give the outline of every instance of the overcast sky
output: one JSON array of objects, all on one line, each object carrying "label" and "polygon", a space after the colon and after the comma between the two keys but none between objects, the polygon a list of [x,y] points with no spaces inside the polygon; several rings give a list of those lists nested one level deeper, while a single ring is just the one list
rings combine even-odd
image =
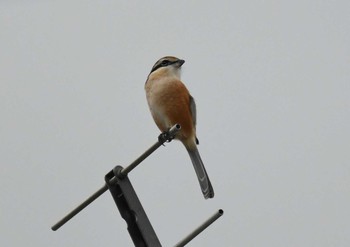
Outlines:
[{"label": "overcast sky", "polygon": [[104,175],[116,165],[126,166],[156,141],[159,131],[153,121],[145,99],[144,83],[152,66],[161,56],[172,55],[184,59],[182,78],[197,102],[199,149],[216,194],[214,199],[204,200],[188,154],[180,142],[172,142],[161,148],[128,175],[163,246],[172,246],[221,207],[226,213],[189,245],[205,247],[256,246],[275,247],[350,246],[350,13],[349,1],[147,1],[39,1],[1,0],[0,5],[0,234],[0,246],[92,246],[133,246],[124,223],[108,191],[55,233],[49,227],[104,184]]}]

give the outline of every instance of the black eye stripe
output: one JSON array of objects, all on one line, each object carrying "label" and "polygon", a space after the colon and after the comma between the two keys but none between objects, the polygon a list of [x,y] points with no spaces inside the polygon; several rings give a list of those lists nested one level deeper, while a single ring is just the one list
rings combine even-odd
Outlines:
[{"label": "black eye stripe", "polygon": [[175,63],[177,62],[175,61],[164,60],[160,62],[155,65],[152,69],[150,73],[151,73],[162,67],[165,67]]},{"label": "black eye stripe", "polygon": [[162,66],[166,66],[170,64],[170,61],[168,60],[163,60],[161,63]]}]

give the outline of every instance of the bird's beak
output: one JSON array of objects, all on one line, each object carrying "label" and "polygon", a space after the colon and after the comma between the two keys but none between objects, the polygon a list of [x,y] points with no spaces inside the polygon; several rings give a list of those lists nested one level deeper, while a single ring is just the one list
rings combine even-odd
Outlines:
[{"label": "bird's beak", "polygon": [[176,63],[178,64],[178,67],[181,67],[185,62],[185,60],[179,59],[179,61],[178,59]]}]

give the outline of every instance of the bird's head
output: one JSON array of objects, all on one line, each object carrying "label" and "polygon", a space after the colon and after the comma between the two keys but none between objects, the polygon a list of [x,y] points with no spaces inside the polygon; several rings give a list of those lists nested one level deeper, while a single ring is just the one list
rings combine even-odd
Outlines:
[{"label": "bird's head", "polygon": [[180,78],[181,67],[185,62],[185,60],[180,59],[176,57],[171,56],[167,56],[158,60],[154,65],[149,75],[153,74],[154,73],[158,73],[169,76],[173,76],[172,75],[177,77]]}]

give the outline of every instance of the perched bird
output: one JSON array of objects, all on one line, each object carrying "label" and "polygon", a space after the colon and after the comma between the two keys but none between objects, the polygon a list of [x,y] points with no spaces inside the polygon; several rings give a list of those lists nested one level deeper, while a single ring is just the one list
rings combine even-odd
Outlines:
[{"label": "perched bird", "polygon": [[181,67],[185,61],[172,56],[167,56],[158,60],[152,68],[145,84],[145,88],[148,104],[154,120],[159,129],[163,132],[168,130],[176,124],[181,124],[181,130],[177,133],[176,138],[182,142],[189,154],[199,181],[203,194],[206,199],[214,197],[214,191],[197,148],[198,140],[196,136],[196,107],[194,99],[180,79]]}]

